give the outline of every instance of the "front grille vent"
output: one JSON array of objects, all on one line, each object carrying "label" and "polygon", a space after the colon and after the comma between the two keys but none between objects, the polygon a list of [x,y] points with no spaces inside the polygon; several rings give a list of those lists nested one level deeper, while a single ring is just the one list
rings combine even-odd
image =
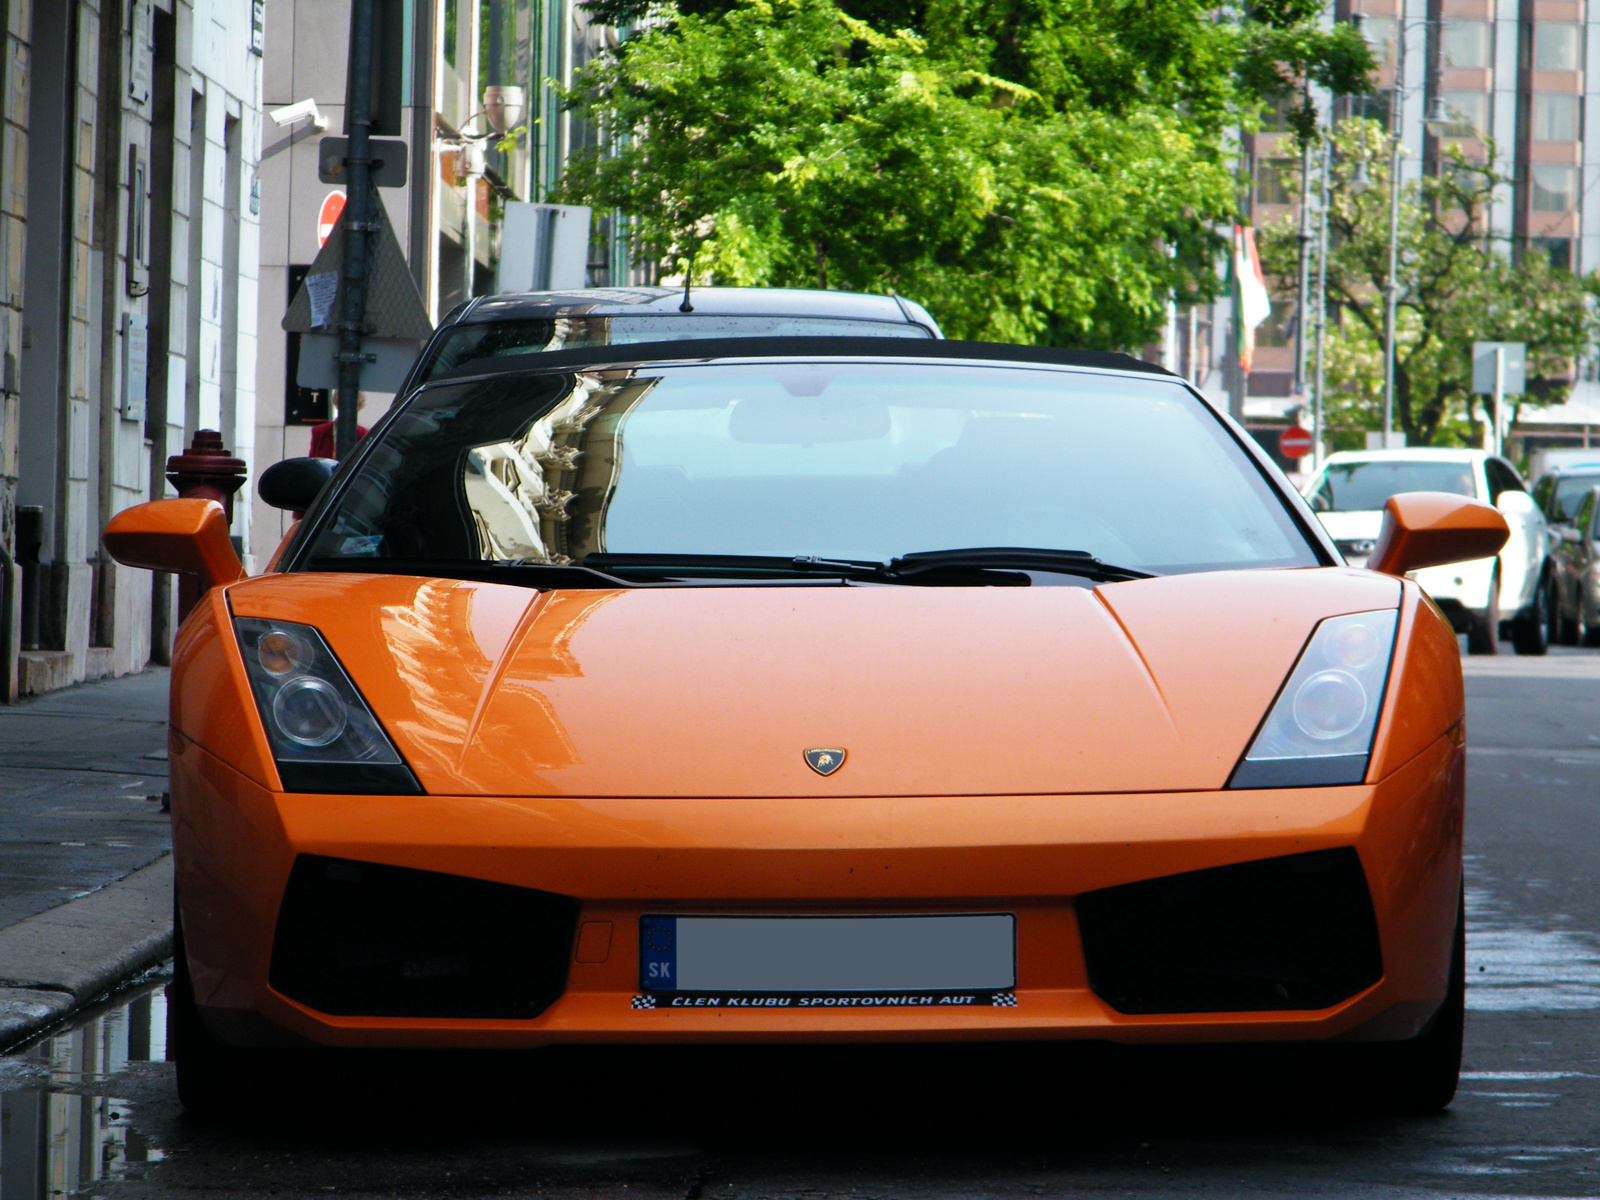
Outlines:
[{"label": "front grille vent", "polygon": [[460,876],[302,854],[292,868],[281,906],[268,979],[276,991],[317,1011],[335,1015],[407,1017],[529,1019],[544,1011],[564,992],[578,910],[578,901],[563,896]]},{"label": "front grille vent", "polygon": [[1075,905],[1092,990],[1117,1011],[1131,1014],[1312,1010],[1330,1007],[1377,983],[1383,972],[1377,922],[1357,851],[1348,847],[1281,857],[1164,877],[1085,893]]}]

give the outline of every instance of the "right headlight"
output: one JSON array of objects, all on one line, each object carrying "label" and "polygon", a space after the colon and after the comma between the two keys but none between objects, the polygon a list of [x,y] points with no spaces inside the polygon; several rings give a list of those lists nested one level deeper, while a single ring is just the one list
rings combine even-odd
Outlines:
[{"label": "right headlight", "polygon": [[293,792],[421,794],[417,781],[318,631],[303,624],[236,617],[234,623],[247,673],[285,791]]},{"label": "right headlight", "polygon": [[1258,788],[1328,786],[1359,783],[1364,779],[1392,659],[1398,613],[1393,609],[1324,619],[1316,628],[1252,743],[1230,779],[1229,788]]}]

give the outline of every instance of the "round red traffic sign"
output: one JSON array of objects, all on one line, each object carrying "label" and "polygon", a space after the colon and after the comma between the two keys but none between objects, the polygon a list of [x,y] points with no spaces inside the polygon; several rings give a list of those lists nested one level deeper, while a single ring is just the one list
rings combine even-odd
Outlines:
[{"label": "round red traffic sign", "polygon": [[1311,433],[1300,426],[1290,426],[1281,433],[1278,442],[1279,451],[1285,458],[1298,459],[1311,453],[1313,442]]},{"label": "round red traffic sign", "polygon": [[325,244],[341,214],[346,202],[346,194],[342,191],[332,191],[325,197],[319,212],[317,233],[320,248]]}]

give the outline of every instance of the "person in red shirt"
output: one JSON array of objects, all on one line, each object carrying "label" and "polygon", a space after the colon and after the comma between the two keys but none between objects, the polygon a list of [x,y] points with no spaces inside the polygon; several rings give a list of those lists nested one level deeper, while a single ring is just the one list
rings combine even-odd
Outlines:
[{"label": "person in red shirt", "polygon": [[[336,448],[335,421],[331,420],[312,427],[310,457],[336,458]],[[368,428],[357,423],[357,441],[367,436]],[[365,403],[366,399],[365,393],[358,393],[358,413]]]},{"label": "person in red shirt", "polygon": [[[331,420],[312,426],[309,457],[336,458],[336,421]],[[368,428],[357,423],[357,441],[363,439],[368,434]],[[358,393],[358,413],[365,403],[366,399],[365,393]],[[304,512],[294,511],[292,515],[293,520],[298,521],[303,518]],[[335,407],[334,412],[336,417],[338,411]]]}]

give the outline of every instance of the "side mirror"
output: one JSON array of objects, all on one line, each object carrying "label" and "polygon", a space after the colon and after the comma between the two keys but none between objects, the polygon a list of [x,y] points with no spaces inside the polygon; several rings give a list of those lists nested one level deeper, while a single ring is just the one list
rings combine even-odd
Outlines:
[{"label": "side mirror", "polygon": [[338,460],[316,457],[302,457],[282,460],[263,471],[258,481],[258,494],[265,503],[278,509],[302,512],[310,508],[339,465]]},{"label": "side mirror", "polygon": [[1537,507],[1531,497],[1525,492],[1509,489],[1501,492],[1496,502],[1496,506],[1502,513],[1521,516],[1537,512]]},{"label": "side mirror", "polygon": [[1583,535],[1576,527],[1568,525],[1560,527],[1557,532],[1561,540],[1570,543],[1580,543],[1584,540]]},{"label": "side mirror", "polygon": [[239,581],[247,576],[230,540],[228,523],[222,506],[215,501],[198,499],[164,499],[135,506],[114,515],[102,535],[105,548],[116,561],[126,566],[198,576],[203,589]]},{"label": "side mirror", "polygon": [[1498,553],[1510,536],[1505,518],[1492,506],[1452,493],[1413,492],[1394,495],[1385,504],[1382,526],[1368,563],[1370,569],[1397,576],[1428,567],[1489,557]]}]

